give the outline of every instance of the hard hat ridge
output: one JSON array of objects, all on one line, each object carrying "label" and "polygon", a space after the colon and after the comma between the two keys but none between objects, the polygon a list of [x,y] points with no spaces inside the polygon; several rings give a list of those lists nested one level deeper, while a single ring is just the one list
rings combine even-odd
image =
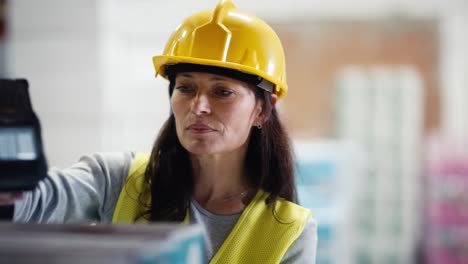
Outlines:
[{"label": "hard hat ridge", "polygon": [[235,5],[229,0],[221,0],[213,12],[212,10],[199,12],[186,18],[177,28],[170,38],[162,55],[153,57],[153,61],[157,75],[167,78],[165,65],[183,63],[198,65],[213,66],[231,69],[260,77],[266,83],[272,83],[274,87],[273,92],[277,94],[280,99],[287,91],[285,64],[284,52],[278,36],[264,21],[254,16],[238,11]]}]

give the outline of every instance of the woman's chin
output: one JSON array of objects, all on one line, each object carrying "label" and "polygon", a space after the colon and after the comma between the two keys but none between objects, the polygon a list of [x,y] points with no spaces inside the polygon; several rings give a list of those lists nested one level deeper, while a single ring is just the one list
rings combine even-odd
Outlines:
[{"label": "woman's chin", "polygon": [[196,155],[206,155],[215,154],[219,152],[214,147],[212,143],[201,141],[195,141],[197,142],[192,142],[189,144],[183,144],[183,147],[190,153]]}]

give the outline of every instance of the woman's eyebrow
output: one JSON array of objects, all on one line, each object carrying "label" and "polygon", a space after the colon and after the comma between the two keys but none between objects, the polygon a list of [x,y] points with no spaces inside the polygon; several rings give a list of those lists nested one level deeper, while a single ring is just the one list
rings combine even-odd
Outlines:
[{"label": "woman's eyebrow", "polygon": [[[230,79],[222,76],[214,76],[208,80],[213,81],[227,81]],[[177,76],[180,77],[189,78],[191,79],[196,78],[190,73],[181,73]]]},{"label": "woman's eyebrow", "polygon": [[227,81],[228,79],[224,77],[219,76],[215,76],[210,79],[212,81]]},{"label": "woman's eyebrow", "polygon": [[193,78],[193,75],[188,73],[180,73],[179,75],[180,77]]}]

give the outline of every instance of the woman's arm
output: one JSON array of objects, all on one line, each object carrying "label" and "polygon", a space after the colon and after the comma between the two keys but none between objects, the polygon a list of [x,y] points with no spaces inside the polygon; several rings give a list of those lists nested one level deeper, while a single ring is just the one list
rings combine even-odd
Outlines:
[{"label": "woman's arm", "polygon": [[79,162],[69,168],[61,170],[55,169],[51,169],[48,173],[48,177],[39,183],[38,187],[33,191],[24,193],[24,198],[15,203],[13,222],[63,223],[96,222],[96,221],[110,223],[112,219],[113,210],[127,175],[134,156],[130,151],[124,153],[100,153],[82,157]]},{"label": "woman's arm", "polygon": [[304,263],[311,264],[315,263],[317,244],[317,223],[311,216],[307,221],[303,231],[296,241],[295,240],[284,256],[281,262],[283,264],[300,264]]}]

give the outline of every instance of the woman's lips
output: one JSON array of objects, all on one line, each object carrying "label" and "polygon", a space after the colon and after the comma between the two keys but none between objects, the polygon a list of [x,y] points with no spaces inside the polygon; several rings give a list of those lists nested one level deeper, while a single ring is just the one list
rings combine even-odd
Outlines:
[{"label": "woman's lips", "polygon": [[216,131],[216,130],[207,125],[201,124],[193,124],[189,126],[188,125],[187,130],[188,130],[193,133],[197,134],[201,134],[208,133]]}]

